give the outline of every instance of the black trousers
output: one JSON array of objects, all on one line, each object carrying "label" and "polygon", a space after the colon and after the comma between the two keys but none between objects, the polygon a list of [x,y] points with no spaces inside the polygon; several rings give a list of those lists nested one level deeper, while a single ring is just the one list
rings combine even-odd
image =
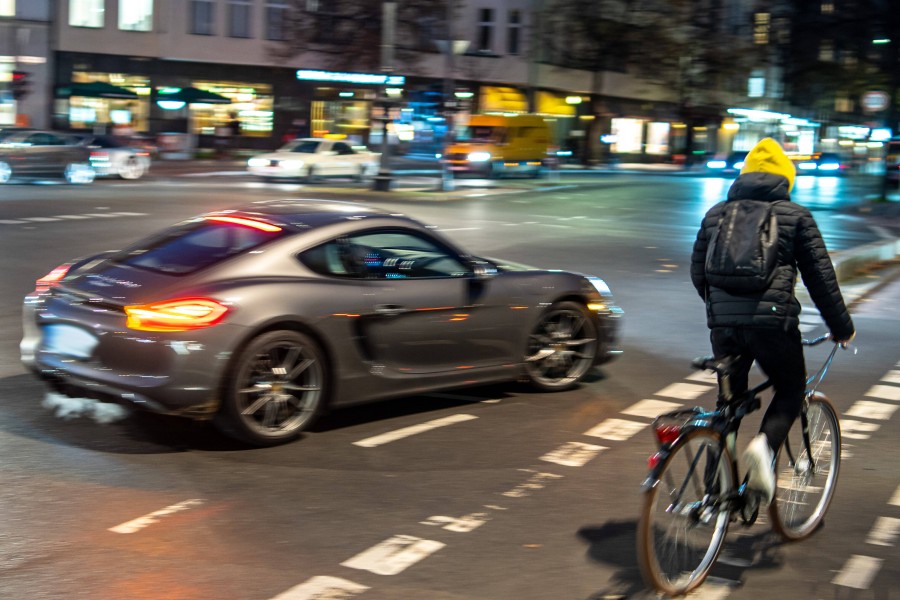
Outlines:
[{"label": "black trousers", "polygon": [[739,393],[748,390],[748,377],[750,368],[755,360],[764,373],[773,382],[774,396],[761,422],[760,432],[765,434],[773,451],[777,451],[786,438],[790,427],[800,414],[806,383],[806,368],[800,332],[795,327],[791,330],[741,327],[719,327],[711,329],[710,337],[714,356],[740,355],[741,359],[731,377],[732,392]]}]

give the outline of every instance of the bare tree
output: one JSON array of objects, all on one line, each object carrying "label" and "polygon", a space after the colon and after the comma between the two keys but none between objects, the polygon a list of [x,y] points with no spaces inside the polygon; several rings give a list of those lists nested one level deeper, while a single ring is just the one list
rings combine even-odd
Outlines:
[{"label": "bare tree", "polygon": [[[274,60],[287,61],[309,52],[314,52],[325,58],[326,66],[333,69],[359,72],[379,70],[381,41],[383,0],[291,0],[287,13],[284,41],[273,43],[268,50]],[[397,12],[395,57],[397,64],[408,70],[413,68],[423,52],[436,52],[434,41],[446,33],[447,0],[397,0]]]}]

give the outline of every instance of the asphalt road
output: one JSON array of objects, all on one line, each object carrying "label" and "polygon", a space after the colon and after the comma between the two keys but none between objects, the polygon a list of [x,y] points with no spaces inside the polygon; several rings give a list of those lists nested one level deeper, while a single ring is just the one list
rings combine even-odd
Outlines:
[{"label": "asphalt road", "polygon": [[[646,459],[653,450],[647,423],[666,406],[712,403],[713,386],[689,371],[690,358],[708,352],[702,304],[687,279],[687,260],[700,215],[725,192],[726,180],[663,175],[621,174],[538,183],[511,181],[489,191],[472,182],[454,194],[418,191],[414,179],[403,194],[387,196],[322,186],[263,184],[237,176],[158,176],[138,182],[99,182],[89,187],[34,185],[4,187],[0,199],[0,256],[4,277],[0,303],[0,470],[0,589],[4,598],[176,599],[553,599],[650,598],[637,575],[633,540]],[[511,385],[405,398],[332,413],[296,443],[272,449],[247,449],[224,438],[207,425],[135,414],[105,425],[88,416],[66,419],[41,405],[46,393],[18,364],[19,305],[35,279],[70,257],[123,245],[139,235],[200,212],[275,197],[330,194],[353,197],[421,218],[477,253],[543,266],[570,269],[604,276],[625,310],[624,355],[569,393],[539,394]],[[838,491],[824,528],[807,542],[784,546],[771,537],[765,523],[732,530],[726,553],[698,598],[889,598],[900,582],[896,539],[900,531],[900,479],[892,461],[900,426],[892,417],[900,399],[900,284],[890,281],[854,306],[860,354],[840,353],[823,387],[844,416],[844,460]],[[846,181],[812,180],[799,185],[794,198],[812,207],[831,249],[838,252],[898,234],[894,224],[857,209],[873,182],[852,178]],[[405,428],[441,420],[451,424],[404,437]],[[810,336],[823,331],[813,308],[802,319]],[[759,422],[755,414],[744,423],[751,431]],[[810,365],[822,358],[818,349],[809,354]]]}]

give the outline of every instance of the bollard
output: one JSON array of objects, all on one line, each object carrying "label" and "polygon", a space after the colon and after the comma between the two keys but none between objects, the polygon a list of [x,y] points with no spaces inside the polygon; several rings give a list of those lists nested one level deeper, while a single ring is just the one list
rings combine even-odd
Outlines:
[{"label": "bollard", "polygon": [[441,175],[438,188],[438,191],[448,192],[449,191],[454,191],[455,185],[453,174],[446,166],[447,165],[442,165],[441,171]]}]

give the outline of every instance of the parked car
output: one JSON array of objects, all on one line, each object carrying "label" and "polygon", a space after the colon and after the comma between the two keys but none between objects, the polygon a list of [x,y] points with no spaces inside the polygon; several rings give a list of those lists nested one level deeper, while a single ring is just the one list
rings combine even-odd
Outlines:
[{"label": "parked car", "polygon": [[150,170],[151,162],[150,154],[147,150],[132,146],[119,140],[114,137],[105,135],[85,135],[79,137],[79,143],[85,146],[90,151],[89,160],[98,177],[107,177],[111,176],[129,180],[139,179]]},{"label": "parked car", "polygon": [[126,403],[157,412],[196,418],[212,418],[225,432],[256,445],[272,445],[296,438],[323,409],[447,388],[527,378],[538,390],[553,391],[574,387],[592,368],[616,355],[622,313],[602,279],[564,271],[537,269],[469,254],[432,229],[406,216],[347,202],[282,200],[254,204],[251,208],[210,213],[176,224],[125,249],[71,261],[42,277],[24,302],[24,335],[20,345],[22,363],[52,389],[65,394]]},{"label": "parked car", "polygon": [[738,174],[743,167],[747,152],[733,152],[724,158],[714,158],[706,162],[706,167],[709,172],[717,174]]},{"label": "parked car", "polygon": [[791,155],[791,158],[796,168],[798,175],[819,175],[836,176],[845,174],[848,167],[839,154],[828,152],[817,152],[809,155]]},{"label": "parked car", "polygon": [[68,134],[50,131],[23,129],[12,133],[0,139],[0,184],[6,183],[15,178],[24,177],[28,178],[61,177],[71,184],[89,183],[94,180],[95,172],[90,166],[89,151],[84,147],[77,145],[75,138]]},{"label": "parked car", "polygon": [[321,178],[330,177],[351,177],[360,181],[378,172],[380,155],[361,146],[353,146],[348,141],[323,138],[301,138],[290,141],[276,151],[255,156],[248,160],[248,170],[251,174],[267,179],[289,179],[302,178],[309,182],[314,182]]}]

